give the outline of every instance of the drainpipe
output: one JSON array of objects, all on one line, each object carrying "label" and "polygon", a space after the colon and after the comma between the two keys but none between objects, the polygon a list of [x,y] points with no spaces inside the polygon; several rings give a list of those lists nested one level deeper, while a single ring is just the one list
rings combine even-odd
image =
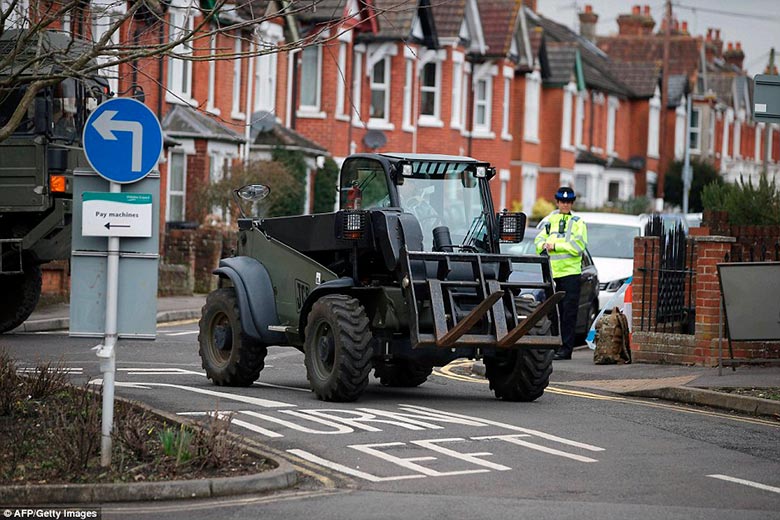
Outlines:
[{"label": "drainpipe", "polygon": [[254,41],[249,41],[249,50],[248,73],[246,91],[245,114],[245,138],[243,158],[245,164],[248,164],[249,160],[250,138],[251,134],[252,98],[252,89],[254,82],[254,64],[255,60],[253,55],[254,53]]},{"label": "drainpipe", "polygon": [[469,81],[469,88],[467,92],[467,112],[466,116],[468,121],[467,126],[468,130],[467,145],[467,156],[472,157],[472,146],[474,126],[474,97],[475,73],[476,71],[475,62],[471,62],[471,69]]},{"label": "drainpipe", "polygon": [[299,77],[299,65],[301,50],[296,50],[291,56],[292,79],[291,90],[291,103],[290,124],[290,128],[294,130],[296,129],[297,117],[296,113],[297,109],[297,104],[299,97],[298,89]]},{"label": "drainpipe", "polygon": [[[163,55],[161,54],[158,58],[158,76],[159,80],[157,82],[158,89],[157,108],[157,116],[160,121],[162,119],[163,103]],[[164,24],[159,22],[158,31],[158,43],[161,47],[164,42]]]},{"label": "drainpipe", "polygon": [[590,93],[590,110],[589,133],[589,151],[593,149],[594,127],[594,114],[595,116],[594,107],[594,92],[591,88]]}]

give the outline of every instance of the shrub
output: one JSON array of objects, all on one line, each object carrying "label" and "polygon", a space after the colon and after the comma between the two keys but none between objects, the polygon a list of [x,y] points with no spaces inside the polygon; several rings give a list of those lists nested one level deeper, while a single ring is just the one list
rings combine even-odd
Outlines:
[{"label": "shrub", "polygon": [[318,213],[331,212],[333,210],[338,188],[337,184],[338,182],[339,169],[334,160],[329,157],[325,160],[323,167],[317,170],[314,182],[314,203],[313,212]]},{"label": "shrub", "polygon": [[[719,185],[724,184],[723,180],[719,173],[711,163],[695,159],[691,159],[691,166],[693,174],[689,195],[689,212],[701,212],[704,207],[702,199],[702,191],[705,186],[714,184]],[[683,163],[680,161],[673,161],[665,175],[664,196],[665,202],[682,207],[683,197],[683,182],[682,175]]]},{"label": "shrub", "polygon": [[730,185],[726,184],[722,185],[711,184],[704,187],[702,197],[705,209],[715,211],[727,211],[729,216],[729,225],[780,225],[780,192],[774,180],[770,181],[763,174],[755,186],[750,178],[746,181],[742,176],[736,184]]},{"label": "shrub", "polygon": [[546,200],[542,198],[538,198],[534,204],[531,211],[531,219],[538,221],[542,219],[551,213],[557,207],[553,203]]}]

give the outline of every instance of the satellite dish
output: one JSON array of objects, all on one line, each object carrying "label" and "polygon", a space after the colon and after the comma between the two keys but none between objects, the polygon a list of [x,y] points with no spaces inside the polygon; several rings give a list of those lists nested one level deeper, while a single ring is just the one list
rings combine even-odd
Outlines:
[{"label": "satellite dish", "polygon": [[387,137],[382,131],[378,130],[368,130],[364,136],[363,141],[366,146],[371,149],[377,149],[383,147],[387,142]]},{"label": "satellite dish", "polygon": [[272,130],[277,123],[275,115],[273,113],[266,111],[259,111],[252,114],[252,121],[251,125],[253,129],[259,132],[268,132]]}]

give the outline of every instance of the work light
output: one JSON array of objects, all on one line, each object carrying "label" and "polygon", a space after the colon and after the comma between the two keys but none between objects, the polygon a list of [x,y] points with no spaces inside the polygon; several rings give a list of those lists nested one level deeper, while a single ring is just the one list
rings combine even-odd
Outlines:
[{"label": "work light", "polygon": [[526,216],[523,212],[514,213],[510,213],[505,210],[498,215],[499,238],[501,242],[510,243],[517,243],[521,242],[524,236],[526,221]]}]

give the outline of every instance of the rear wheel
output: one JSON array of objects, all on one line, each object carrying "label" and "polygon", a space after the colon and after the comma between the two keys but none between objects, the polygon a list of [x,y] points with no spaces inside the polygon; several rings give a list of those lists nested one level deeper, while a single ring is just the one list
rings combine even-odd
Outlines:
[{"label": "rear wheel", "polygon": [[372,366],[371,360],[373,353],[371,346],[372,335],[364,308],[357,299],[344,295],[327,295],[315,302],[308,316],[304,343],[305,363],[311,388],[318,398],[327,401],[353,401],[359,398],[366,387]]},{"label": "rear wheel", "polygon": [[[485,358],[486,376],[497,399],[512,401],[530,402],[540,397],[549,383],[549,378],[552,372],[552,363],[555,351],[551,349],[521,348],[503,353],[499,356]],[[551,321],[545,316],[534,326],[529,335],[545,336],[550,334]],[[518,299],[516,303],[519,314],[527,316],[540,304],[536,301],[528,299]]]},{"label": "rear wheel", "polygon": [[0,292],[3,296],[0,300],[0,333],[4,333],[14,329],[23,323],[33,312],[40,298],[42,279],[42,273],[39,265],[32,264],[31,262],[25,261],[22,274],[0,275]]},{"label": "rear wheel", "polygon": [[431,374],[433,369],[431,365],[408,360],[400,360],[381,364],[376,367],[374,375],[379,379],[382,385],[392,387],[415,387],[424,383]]},{"label": "rear wheel", "polygon": [[220,288],[210,293],[207,297],[199,324],[200,331],[198,336],[200,357],[208,378],[218,385],[235,386],[249,386],[257,379],[264,366],[264,359],[267,353],[265,345],[250,337],[243,332],[237,297],[233,288]]}]

